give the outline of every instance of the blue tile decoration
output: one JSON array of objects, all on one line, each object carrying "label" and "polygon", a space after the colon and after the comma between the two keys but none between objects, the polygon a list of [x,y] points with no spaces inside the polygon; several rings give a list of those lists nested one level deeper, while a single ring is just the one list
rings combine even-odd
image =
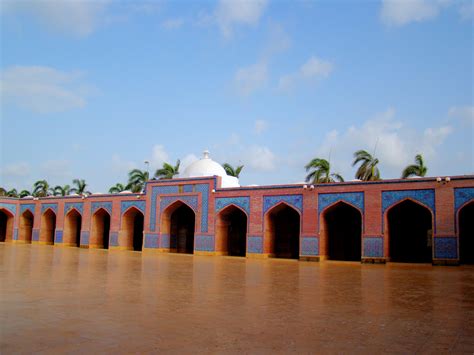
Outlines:
[{"label": "blue tile decoration", "polygon": [[0,203],[0,208],[4,208],[11,212],[11,213],[15,215],[16,214],[17,206],[15,204],[5,203]]},{"label": "blue tile decoration", "polygon": [[363,243],[363,256],[361,257],[372,258],[383,258],[384,256],[384,242],[383,237],[365,237],[362,239]]},{"label": "blue tile decoration", "polygon": [[19,238],[18,234],[19,232],[17,228],[15,228],[13,232],[13,240],[18,240],[18,236]]},{"label": "blue tile decoration", "polygon": [[195,187],[195,191],[201,193],[201,232],[203,233],[207,233],[208,229],[208,220],[209,198],[209,184],[196,184]]},{"label": "blue tile decoration", "polygon": [[144,246],[146,248],[158,248],[159,246],[159,241],[158,234],[156,233],[145,233],[145,237]]},{"label": "blue tile decoration", "polygon": [[81,231],[80,241],[80,245],[89,245],[89,232],[87,231]]},{"label": "blue tile decoration", "polygon": [[110,236],[109,243],[110,246],[115,247],[119,246],[118,239],[118,232],[110,232]]},{"label": "blue tile decoration", "polygon": [[33,215],[35,212],[35,204],[23,204],[21,205],[20,206],[20,215],[22,215],[24,211],[29,210]]},{"label": "blue tile decoration", "polygon": [[177,201],[180,201],[184,203],[190,207],[196,213],[198,209],[198,197],[194,195],[182,196],[177,195],[179,196],[167,196],[161,197],[160,202],[160,215],[166,208],[172,204]]},{"label": "blue tile decoration", "polygon": [[196,235],[194,239],[194,249],[197,251],[202,251],[213,252],[214,250],[214,237],[210,236]]},{"label": "blue tile decoration", "polygon": [[92,215],[98,210],[102,208],[108,212],[111,217],[112,213],[112,202],[92,202],[91,205],[91,215]]},{"label": "blue tile decoration", "polygon": [[161,233],[159,242],[160,248],[170,248],[170,235],[168,234],[162,234]]},{"label": "blue tile decoration", "polygon": [[61,230],[56,230],[55,233],[55,237],[54,241],[55,245],[57,243],[62,243],[63,241],[63,231]]},{"label": "blue tile decoration", "polygon": [[56,203],[43,203],[45,204],[41,204],[41,214],[43,214],[47,209],[51,209],[56,215],[57,213],[58,204]]},{"label": "blue tile decoration", "polygon": [[40,230],[38,229],[33,229],[32,236],[32,241],[39,241]]},{"label": "blue tile decoration", "polygon": [[263,253],[263,237],[259,236],[249,236],[247,239],[247,253],[259,253],[259,254]]},{"label": "blue tile decoration", "polygon": [[216,213],[228,206],[231,205],[235,205],[240,207],[246,212],[249,217],[250,213],[250,197],[246,196],[247,197],[224,197],[216,198],[215,201],[215,209]]},{"label": "blue tile decoration", "polygon": [[284,195],[268,196],[264,196],[263,208],[263,212],[264,214],[272,207],[280,203],[280,202],[284,202],[294,207],[299,211],[301,212],[302,210],[303,201],[303,197],[300,193],[295,195]]},{"label": "blue tile decoration", "polygon": [[434,259],[458,259],[457,248],[457,237],[433,237],[434,245]]},{"label": "blue tile decoration", "polygon": [[138,200],[139,201],[131,200],[129,201],[122,201],[121,204],[121,215],[132,206],[136,208],[142,212],[144,215],[145,213],[146,203],[147,202]]},{"label": "blue tile decoration", "polygon": [[318,256],[319,254],[319,238],[315,237],[303,237],[301,240],[301,255],[308,256]]},{"label": "blue tile decoration", "polygon": [[150,218],[150,230],[155,231],[156,229],[156,215],[157,197],[158,195],[169,194],[177,194],[179,191],[179,186],[177,185],[169,185],[165,186],[153,186],[152,189],[151,195]]},{"label": "blue tile decoration", "polygon": [[455,212],[457,213],[460,208],[468,202],[474,200],[474,187],[469,187],[465,188],[455,188],[454,190],[455,202]]},{"label": "blue tile decoration", "polygon": [[83,203],[81,202],[68,202],[70,203],[65,203],[64,211],[64,215],[65,215],[71,211],[72,209],[76,209],[82,216],[83,212]]},{"label": "blue tile decoration", "polygon": [[344,201],[357,208],[364,214],[364,192],[345,192],[343,193],[324,193],[318,194],[318,214],[322,214],[320,213],[329,206],[339,201]]},{"label": "blue tile decoration", "polygon": [[419,202],[430,208],[433,213],[435,212],[435,196],[434,189],[427,189],[423,190],[410,190],[388,191],[382,191],[382,214],[384,214],[386,210],[395,204],[403,200],[407,199],[411,199]]},{"label": "blue tile decoration", "polygon": [[193,185],[189,184],[190,185],[184,185],[183,188],[183,192],[186,193],[192,193],[194,189]]}]

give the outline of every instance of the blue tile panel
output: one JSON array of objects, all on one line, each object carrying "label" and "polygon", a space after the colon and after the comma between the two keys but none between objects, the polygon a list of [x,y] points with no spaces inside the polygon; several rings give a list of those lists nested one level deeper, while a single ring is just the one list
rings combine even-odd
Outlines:
[{"label": "blue tile panel", "polygon": [[158,234],[156,233],[145,233],[145,238],[144,247],[147,248],[158,248],[159,246],[159,241]]},{"label": "blue tile panel", "polygon": [[230,205],[235,205],[240,207],[248,214],[246,215],[250,215],[250,197],[246,196],[248,197],[224,197],[216,198],[215,201],[215,211],[218,212],[226,207]]},{"label": "blue tile panel", "polygon": [[320,214],[324,209],[333,204],[339,201],[343,201],[348,203],[364,212],[364,192],[347,192],[345,193],[326,193],[318,194],[318,214]]},{"label": "blue tile panel", "polygon": [[89,245],[89,232],[87,231],[81,231],[80,244],[81,245]]},{"label": "blue tile panel", "polygon": [[419,202],[430,208],[433,213],[435,212],[435,193],[433,189],[427,189],[423,190],[411,190],[389,191],[382,191],[382,214],[384,214],[387,209],[399,202],[406,199],[411,199]]},{"label": "blue tile panel", "polygon": [[161,197],[160,202],[160,215],[166,208],[172,204],[177,201],[181,201],[188,205],[191,209],[193,209],[195,213],[197,213],[198,207],[198,197],[194,195],[190,196],[191,195],[181,196],[177,195],[179,196],[167,196]]},{"label": "blue tile panel", "polygon": [[112,216],[112,202],[92,202],[91,205],[91,215],[92,215],[98,210],[102,208],[108,212],[110,216],[111,214]]},{"label": "blue tile panel", "polygon": [[20,205],[20,215],[23,214],[24,211],[28,210],[32,213],[34,214],[35,212],[35,204],[24,204]]},{"label": "blue tile panel", "polygon": [[15,228],[13,232],[13,240],[18,240],[18,231],[19,233],[18,229]]},{"label": "blue tile panel", "polygon": [[17,206],[15,204],[5,203],[0,203],[0,208],[4,208],[11,212],[11,213],[15,215],[16,214]]},{"label": "blue tile panel", "polygon": [[160,245],[160,248],[170,248],[170,235],[168,234],[161,234],[159,245]]},{"label": "blue tile panel", "polygon": [[294,207],[301,212],[302,210],[303,201],[303,197],[300,193],[296,195],[284,195],[268,196],[264,196],[263,209],[263,213],[265,213],[272,207],[280,203],[280,202],[284,202]]},{"label": "blue tile panel", "polygon": [[191,193],[195,191],[193,191],[194,189],[194,185],[184,185],[183,188],[183,192],[186,193]]},{"label": "blue tile panel", "polygon": [[215,250],[214,247],[214,237],[210,236],[196,235],[194,239],[194,249],[197,251],[205,251],[212,252]]},{"label": "blue tile panel", "polygon": [[458,259],[457,248],[457,237],[433,237],[434,243],[434,259]]},{"label": "blue tile panel", "polygon": [[247,239],[247,253],[263,253],[263,237],[259,236],[249,236]]},{"label": "blue tile panel", "polygon": [[301,255],[308,256],[318,256],[319,254],[319,238],[315,237],[303,237],[301,240]]},{"label": "blue tile panel", "polygon": [[384,242],[383,237],[365,237],[362,239],[363,243],[363,256],[361,257],[370,258],[383,258],[384,256]]},{"label": "blue tile panel", "polygon": [[40,230],[38,229],[33,229],[32,234],[32,241],[39,241]]},{"label": "blue tile panel", "polygon": [[115,247],[119,246],[118,239],[118,232],[110,232],[110,238],[109,245]]},{"label": "blue tile panel", "polygon": [[179,188],[178,185],[174,185],[170,186],[153,186],[152,189],[151,197],[150,216],[150,230],[155,231],[156,229],[156,213],[157,197],[158,195],[167,194],[175,194],[179,192]]},{"label": "blue tile panel", "polygon": [[61,230],[56,230],[55,232],[55,236],[54,243],[62,243],[63,241],[63,231]]},{"label": "blue tile panel", "polygon": [[65,215],[70,211],[73,209],[76,209],[82,216],[83,212],[83,203],[81,202],[75,202],[73,203],[65,203],[64,213]]},{"label": "blue tile panel", "polygon": [[207,233],[208,231],[208,220],[209,198],[209,184],[196,184],[195,187],[195,191],[201,193],[201,232],[203,233]]},{"label": "blue tile panel", "polygon": [[460,208],[468,202],[474,200],[474,187],[470,187],[466,188],[456,188],[454,189],[455,201],[455,212],[457,213]]},{"label": "blue tile panel", "polygon": [[146,202],[144,201],[136,201],[132,200],[130,201],[122,201],[121,204],[121,215],[128,209],[133,206],[134,207],[141,211],[144,215],[145,213]]},{"label": "blue tile panel", "polygon": [[44,203],[46,204],[41,204],[41,214],[43,214],[47,209],[51,209],[56,215],[57,213],[58,204],[56,203]]}]

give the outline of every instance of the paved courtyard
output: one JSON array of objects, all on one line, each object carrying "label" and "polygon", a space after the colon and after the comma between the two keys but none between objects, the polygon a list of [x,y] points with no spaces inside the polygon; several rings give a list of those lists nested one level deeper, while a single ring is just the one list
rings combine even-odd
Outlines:
[{"label": "paved courtyard", "polygon": [[0,244],[0,353],[89,353],[93,352],[128,353],[166,352],[171,353],[283,353],[292,352],[315,353],[414,353],[474,353],[474,267],[438,267],[408,264],[368,265],[343,262],[310,263],[287,260],[260,260],[226,257],[203,257],[173,254],[153,255],[136,252],[117,252],[46,246]]}]

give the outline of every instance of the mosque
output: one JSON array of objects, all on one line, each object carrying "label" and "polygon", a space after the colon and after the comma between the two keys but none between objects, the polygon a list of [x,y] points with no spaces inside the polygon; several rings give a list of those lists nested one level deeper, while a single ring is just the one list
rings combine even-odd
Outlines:
[{"label": "mosque", "polygon": [[223,255],[260,258],[276,257],[313,261],[336,260],[358,261],[371,263],[398,262],[410,262],[457,265],[474,263],[474,176],[465,176],[385,180],[370,182],[356,181],[339,183],[256,186],[240,186],[238,179],[227,175],[224,169],[205,152],[203,158],[188,166],[179,178],[147,181],[144,193],[94,194],[83,196],[12,198],[0,197],[0,241],[7,243],[28,243],[61,246],[164,253],[183,253],[218,256]]}]

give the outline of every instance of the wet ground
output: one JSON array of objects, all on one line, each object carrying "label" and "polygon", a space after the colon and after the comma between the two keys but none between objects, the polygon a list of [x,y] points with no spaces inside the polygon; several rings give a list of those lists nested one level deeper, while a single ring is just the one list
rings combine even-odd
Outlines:
[{"label": "wet ground", "polygon": [[76,353],[139,353],[161,352],[174,353],[288,353],[381,353],[474,353],[474,267],[438,267],[408,264],[368,265],[338,262],[312,263],[283,260],[256,260],[240,258],[179,255],[153,255],[136,252],[116,252],[46,246],[0,244],[0,352],[4,354],[15,353]]}]

